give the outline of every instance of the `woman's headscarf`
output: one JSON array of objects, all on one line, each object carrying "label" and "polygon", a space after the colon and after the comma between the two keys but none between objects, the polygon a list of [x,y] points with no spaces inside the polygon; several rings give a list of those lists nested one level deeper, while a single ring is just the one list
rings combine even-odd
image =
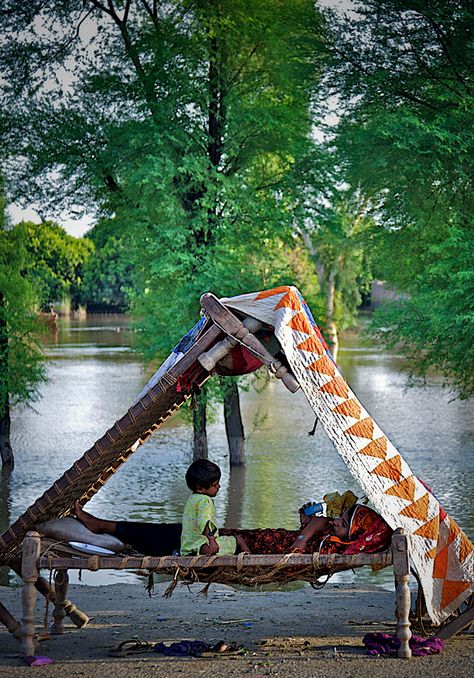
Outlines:
[{"label": "woman's headscarf", "polygon": [[392,530],[381,516],[367,506],[356,504],[353,511],[350,519],[348,537],[347,539],[342,539],[334,535],[330,535],[321,542],[320,553],[334,553],[353,554],[362,552],[365,553],[372,553],[382,551],[390,546]]}]

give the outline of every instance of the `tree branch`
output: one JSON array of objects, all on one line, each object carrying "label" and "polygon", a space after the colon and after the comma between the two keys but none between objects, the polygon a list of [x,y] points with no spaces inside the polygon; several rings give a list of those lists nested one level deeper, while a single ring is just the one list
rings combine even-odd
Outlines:
[{"label": "tree branch", "polygon": [[[407,36],[406,40],[410,46],[410,51],[414,58],[420,70],[425,72],[431,79],[447,89],[457,96],[461,96],[459,92],[444,80],[436,75],[434,71],[423,59],[414,45],[411,39]],[[402,24],[405,29],[405,35],[409,36],[409,28],[404,20],[402,18]]]},{"label": "tree branch", "polygon": [[108,0],[109,10],[97,0],[90,0],[93,4],[110,15],[119,29],[123,40],[126,52],[132,62],[138,77],[142,85],[145,94],[145,98],[147,102],[153,117],[156,115],[156,96],[153,85],[151,86],[141,62],[137,51],[133,43],[127,27],[128,14],[131,0],[127,0],[123,19],[121,19],[116,12],[113,4],[113,0]]},{"label": "tree branch", "polygon": [[230,79],[227,84],[226,90],[228,93],[239,77],[244,67],[248,64],[252,57],[258,49],[259,45],[258,44],[253,47],[248,56],[240,65],[234,75]]},{"label": "tree branch", "polygon": [[109,15],[109,16],[113,16],[109,9],[98,0],[90,0],[91,4],[97,9]]},{"label": "tree branch", "polygon": [[451,67],[456,78],[462,85],[469,95],[471,91],[462,75],[459,73],[453,60],[448,46],[446,42],[445,37],[439,24],[432,17],[428,16],[426,18],[433,29],[441,46],[447,60]]},{"label": "tree branch", "polygon": [[238,164],[239,157],[247,142],[258,133],[259,129],[257,128],[250,132],[242,138],[232,158],[224,165],[223,172],[224,176],[230,176],[239,169]]},{"label": "tree branch", "polygon": [[157,32],[160,30],[160,25],[158,20],[157,11],[157,4],[156,0],[153,1],[153,7],[151,7],[147,0],[141,0],[141,2],[149,16]]},{"label": "tree branch", "polygon": [[124,10],[123,21],[125,24],[127,21],[130,9],[131,4],[131,0],[127,0],[126,3]]}]

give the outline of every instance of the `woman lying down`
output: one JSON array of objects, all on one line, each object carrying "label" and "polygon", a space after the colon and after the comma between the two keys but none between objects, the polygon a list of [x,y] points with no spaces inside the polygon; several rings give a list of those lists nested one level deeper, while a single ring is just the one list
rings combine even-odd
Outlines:
[{"label": "woman lying down", "polygon": [[333,554],[375,553],[386,550],[390,546],[392,530],[380,515],[370,508],[360,504],[355,504],[340,516],[333,519],[320,516],[306,516],[301,508],[299,512],[300,518],[300,529],[295,531],[278,528],[271,528],[244,530],[226,529],[219,530],[221,535],[240,535],[245,541],[251,554],[279,554],[291,552]]},{"label": "woman lying down", "polygon": [[[357,503],[335,518],[305,515],[303,506],[299,509],[300,529],[290,530],[280,528],[246,529],[222,528],[216,533],[220,536],[234,536],[246,544],[246,552],[254,554],[281,554],[291,552],[333,554],[374,553],[384,551],[390,546],[392,530],[381,516],[369,507]],[[145,555],[155,556],[172,555],[180,551],[182,527],[181,523],[151,523],[103,520],[83,510],[78,501],[75,507],[76,517],[91,531],[97,534],[109,534],[115,536],[128,546]]]}]

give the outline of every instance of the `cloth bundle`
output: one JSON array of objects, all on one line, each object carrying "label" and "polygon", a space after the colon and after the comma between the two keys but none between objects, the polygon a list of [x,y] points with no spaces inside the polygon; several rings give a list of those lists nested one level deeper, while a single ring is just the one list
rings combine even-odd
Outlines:
[{"label": "cloth bundle", "polygon": [[170,644],[169,646],[162,642],[158,643],[153,647],[153,651],[168,656],[189,656],[196,657],[208,652],[218,654],[222,653],[231,654],[239,653],[243,650],[242,646],[238,646],[234,643],[227,643],[219,640],[216,644],[212,645],[203,641],[195,640],[182,640]]},{"label": "cloth bundle", "polygon": [[[400,640],[395,636],[381,632],[375,632],[364,635],[363,642],[367,649],[367,654],[372,655],[384,655],[395,656],[400,646]],[[414,656],[422,656],[441,653],[444,649],[444,643],[442,639],[436,637],[426,638],[418,636],[412,636],[409,642],[410,647]]]},{"label": "cloth bundle", "polygon": [[341,516],[344,512],[352,507],[357,501],[358,497],[351,491],[347,489],[342,495],[338,492],[328,493],[323,498],[327,505],[327,510],[326,515],[330,518],[335,518]]}]

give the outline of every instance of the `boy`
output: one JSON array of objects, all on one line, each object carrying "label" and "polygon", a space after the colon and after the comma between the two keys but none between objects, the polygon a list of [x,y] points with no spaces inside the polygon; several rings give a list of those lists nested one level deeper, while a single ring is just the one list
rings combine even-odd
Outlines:
[{"label": "boy", "polygon": [[248,551],[247,544],[241,536],[219,536],[216,520],[216,512],[213,500],[220,488],[221,471],[217,465],[207,459],[199,459],[191,464],[186,473],[186,483],[193,494],[189,498],[184,509],[182,523],[181,546],[180,552],[182,556],[199,554],[206,555],[231,555],[244,551]]}]

